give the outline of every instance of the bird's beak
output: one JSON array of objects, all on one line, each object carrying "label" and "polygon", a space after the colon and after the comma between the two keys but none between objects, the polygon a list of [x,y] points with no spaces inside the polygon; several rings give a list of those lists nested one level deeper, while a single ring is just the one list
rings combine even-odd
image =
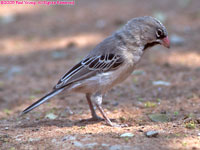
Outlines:
[{"label": "bird's beak", "polygon": [[167,48],[170,48],[170,41],[168,37],[168,36],[164,38],[160,41],[161,44]]}]

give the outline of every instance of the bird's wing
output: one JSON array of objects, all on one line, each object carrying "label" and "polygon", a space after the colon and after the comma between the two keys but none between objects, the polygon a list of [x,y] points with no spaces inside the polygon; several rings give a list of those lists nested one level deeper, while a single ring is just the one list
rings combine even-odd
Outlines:
[{"label": "bird's wing", "polygon": [[98,73],[110,71],[115,70],[121,65],[124,61],[123,57],[119,55],[109,54],[105,54],[105,55],[89,57],[87,57],[80,62],[71,69],[60,79],[58,83],[54,88],[54,90],[43,97],[24,110],[21,114],[22,115],[27,113],[40,105],[59,93],[63,91],[66,86],[76,82],[82,80],[89,78],[96,75]]},{"label": "bird's wing", "polygon": [[79,81],[89,78],[96,75],[98,73],[110,71],[118,69],[118,67],[122,65],[124,61],[124,59],[121,55],[113,54],[102,54],[104,55],[94,56],[89,56],[84,59],[72,68],[62,77],[54,88],[55,89],[59,89],[66,86],[76,82]]}]

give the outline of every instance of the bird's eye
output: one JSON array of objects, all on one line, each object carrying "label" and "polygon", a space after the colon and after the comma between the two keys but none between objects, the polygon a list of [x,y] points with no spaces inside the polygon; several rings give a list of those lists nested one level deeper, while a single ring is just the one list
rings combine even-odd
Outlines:
[{"label": "bird's eye", "polygon": [[160,29],[158,29],[156,33],[157,38],[158,38],[162,37],[163,33],[164,32]]}]

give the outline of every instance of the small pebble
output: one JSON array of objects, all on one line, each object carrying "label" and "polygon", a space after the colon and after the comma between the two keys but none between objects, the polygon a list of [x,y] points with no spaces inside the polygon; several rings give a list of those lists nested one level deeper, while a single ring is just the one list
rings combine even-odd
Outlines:
[{"label": "small pebble", "polygon": [[59,59],[66,58],[67,57],[67,53],[64,51],[55,51],[51,53],[53,59]]},{"label": "small pebble", "polygon": [[8,78],[12,78],[14,76],[12,75],[20,74],[22,71],[22,67],[18,66],[12,66],[8,72],[7,74]]},{"label": "small pebble", "polygon": [[0,23],[7,24],[15,22],[16,18],[14,15],[8,14],[9,15],[2,16],[0,19]]},{"label": "small pebble", "polygon": [[120,145],[114,145],[110,147],[109,150],[121,150],[122,148],[122,146]]},{"label": "small pebble", "polygon": [[148,137],[157,137],[158,135],[158,131],[149,131],[144,134]]},{"label": "small pebble", "polygon": [[114,146],[110,146],[109,150],[132,150],[134,148],[132,146],[124,145],[112,145]]},{"label": "small pebble", "polygon": [[98,143],[89,143],[87,144],[86,144],[83,146],[89,148],[87,149],[92,149],[94,147],[98,145]]},{"label": "small pebble", "polygon": [[141,70],[134,70],[132,73],[132,75],[145,75],[146,74],[145,71]]},{"label": "small pebble", "polygon": [[120,137],[123,138],[129,137],[129,138],[134,136],[134,134],[130,133],[123,133],[125,134],[121,134]]},{"label": "small pebble", "polygon": [[51,120],[53,120],[57,118],[57,116],[55,114],[51,113],[48,114],[44,117],[47,118]]},{"label": "small pebble", "polygon": [[162,22],[165,22],[167,18],[167,17],[164,13],[160,12],[155,12],[153,15],[153,16]]},{"label": "small pebble", "polygon": [[114,106],[118,106],[120,104],[117,102],[113,102],[112,105]]},{"label": "small pebble", "polygon": [[55,139],[52,139],[51,142],[54,143],[58,140]]},{"label": "small pebble", "polygon": [[83,148],[83,144],[81,142],[75,141],[73,142],[74,146],[78,147]]},{"label": "small pebble", "polygon": [[88,141],[92,138],[91,137],[87,137],[87,136],[81,139],[82,142],[87,141]]},{"label": "small pebble", "polygon": [[175,34],[174,34],[170,36],[170,42],[172,45],[179,46],[184,44],[185,43],[185,39]]},{"label": "small pebble", "polygon": [[110,145],[108,144],[102,143],[101,145],[104,147],[108,147]]},{"label": "small pebble", "polygon": [[104,20],[97,20],[96,25],[97,28],[101,29],[105,27],[106,25],[106,21]]},{"label": "small pebble", "polygon": [[152,84],[157,86],[157,85],[170,86],[172,84],[170,82],[162,81],[163,80],[159,80],[157,81],[153,81],[153,83]]},{"label": "small pebble", "polygon": [[62,140],[62,141],[66,141],[71,140],[69,141],[76,140],[76,137],[74,136],[69,135],[65,136]]},{"label": "small pebble", "polygon": [[29,138],[29,140],[27,141],[32,142],[36,142],[40,140],[40,138]]}]

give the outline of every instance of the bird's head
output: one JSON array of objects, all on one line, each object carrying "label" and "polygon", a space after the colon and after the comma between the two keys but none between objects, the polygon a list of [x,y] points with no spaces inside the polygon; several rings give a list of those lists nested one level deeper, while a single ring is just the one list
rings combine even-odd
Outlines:
[{"label": "bird's head", "polygon": [[154,18],[153,17],[145,16],[146,17],[141,17],[130,20],[125,27],[137,42],[143,46],[144,46],[144,50],[155,45],[160,44],[168,48],[170,48],[170,42],[168,38],[168,34],[166,29],[164,25],[161,22]]}]

